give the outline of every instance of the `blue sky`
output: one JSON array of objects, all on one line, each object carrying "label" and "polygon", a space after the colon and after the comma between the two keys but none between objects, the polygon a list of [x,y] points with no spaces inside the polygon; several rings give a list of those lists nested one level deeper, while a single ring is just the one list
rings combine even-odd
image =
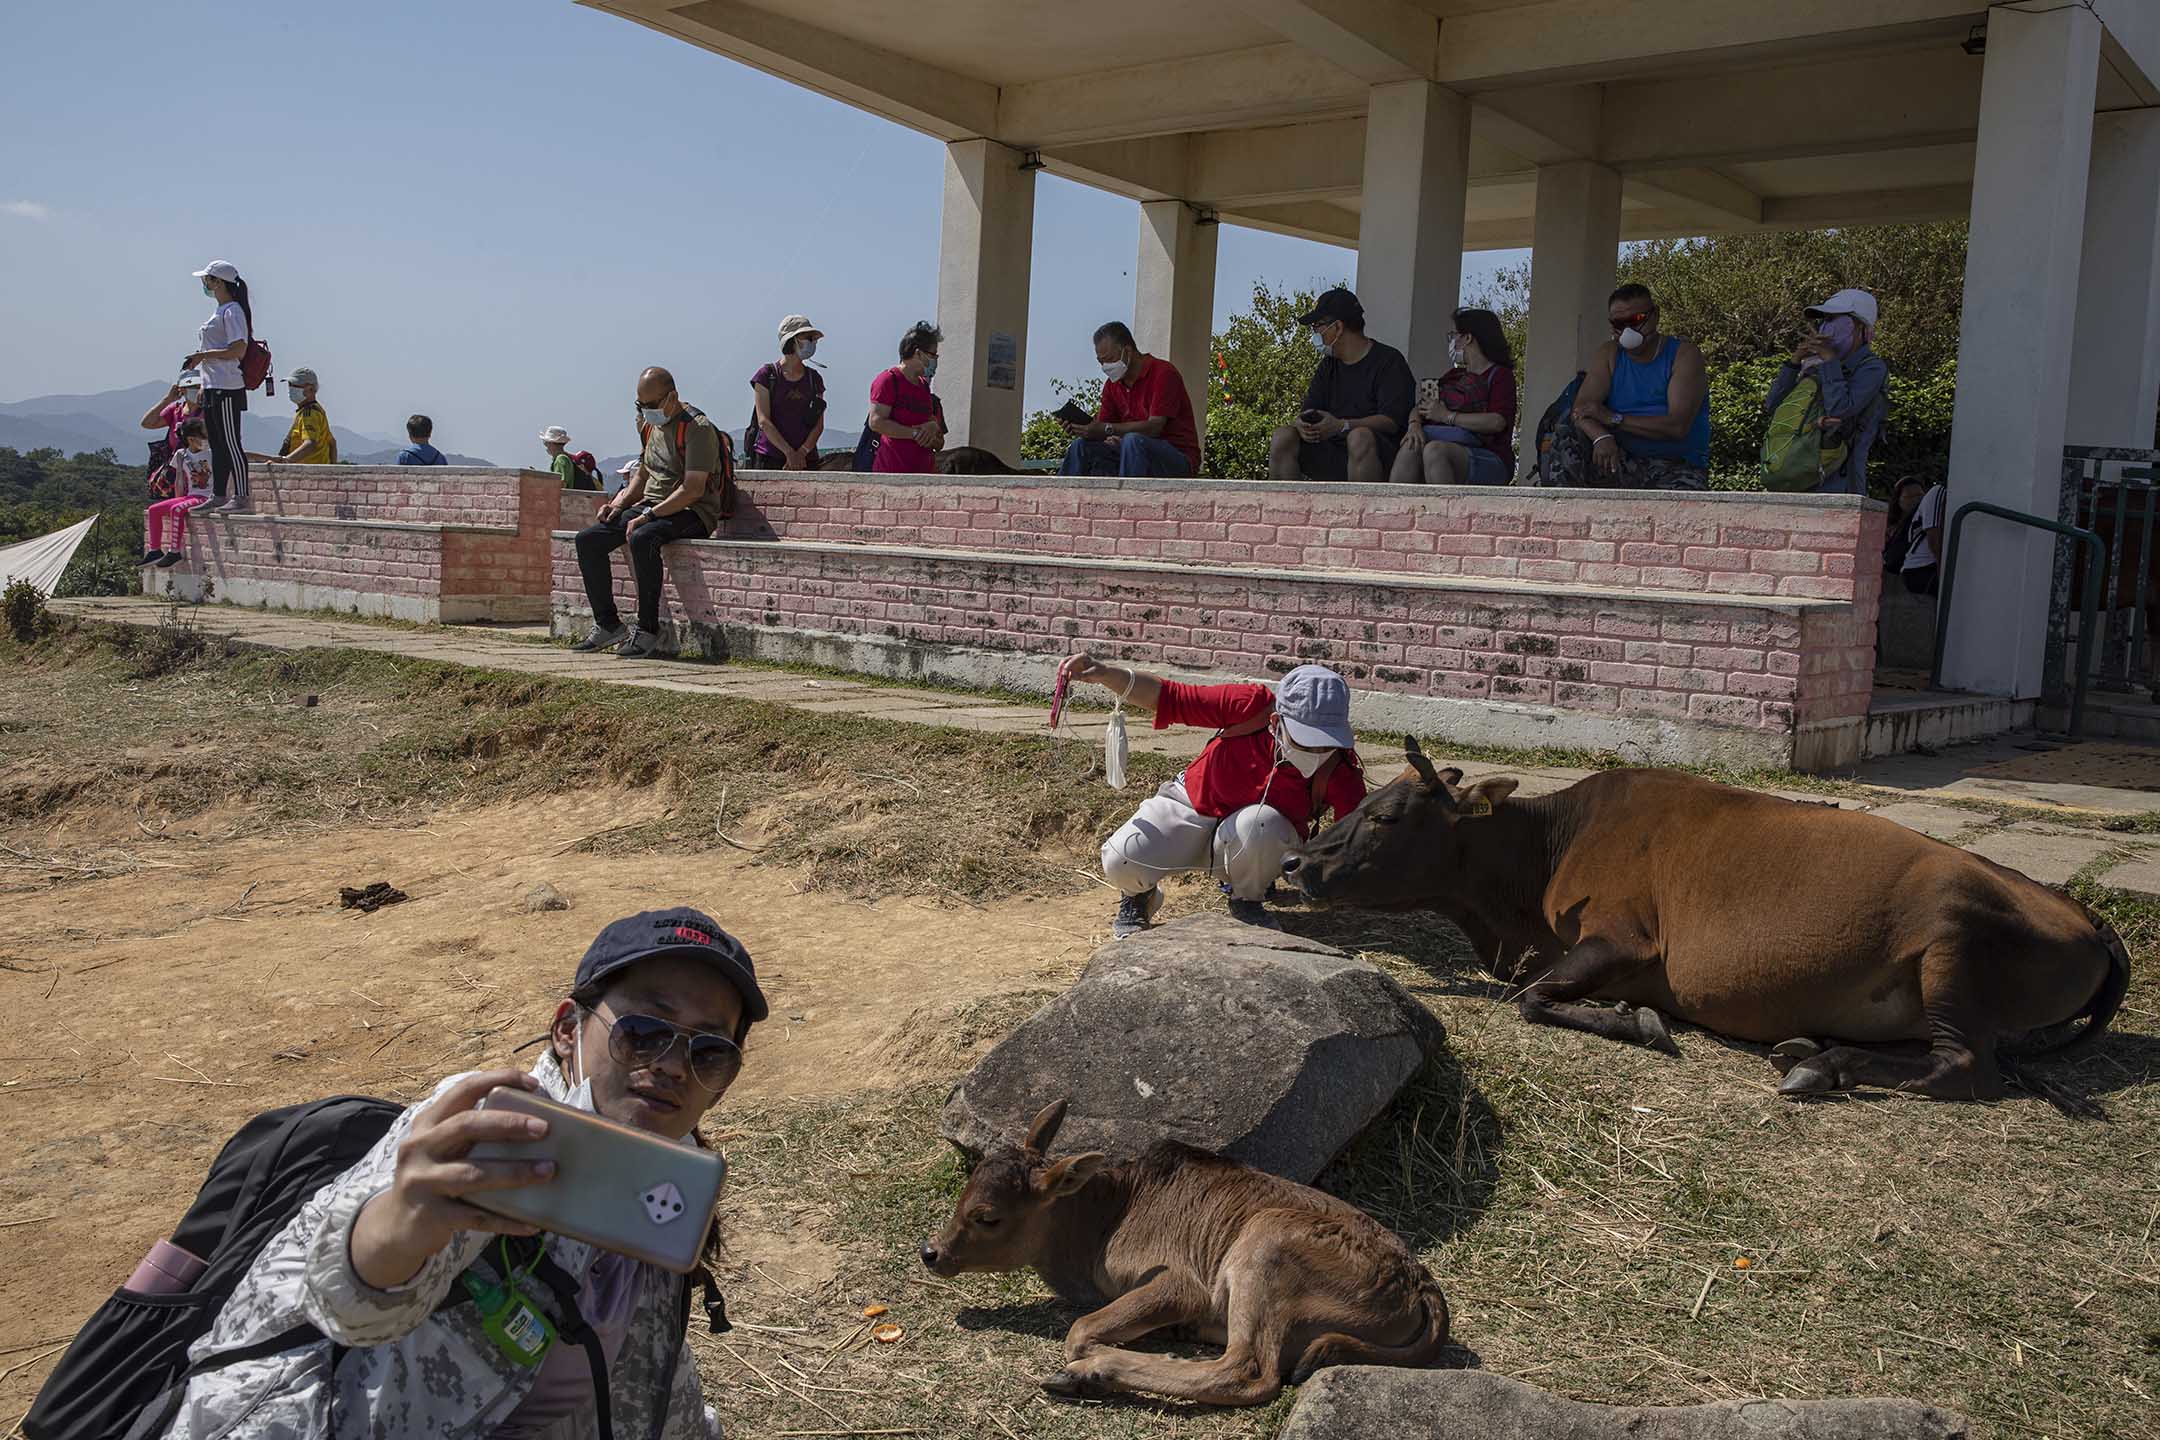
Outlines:
[{"label": "blue sky", "polygon": [[[908,323],[935,310],[941,164],[939,142],[568,0],[397,0],[216,10],[140,0],[12,7],[9,84],[0,88],[0,267],[9,279],[1,300],[0,399],[118,388],[174,373],[207,309],[191,272],[213,257],[233,260],[254,288],[258,330],[280,364],[316,367],[332,418],[353,429],[394,436],[414,409],[434,415],[439,445],[505,463],[537,460],[536,430],[558,422],[599,455],[632,448],[626,398],[642,365],[669,364],[688,398],[738,430],[748,410],[747,376],[770,355],[779,316],[801,310],[828,332],[819,352],[842,426]],[[1049,381],[1092,371],[1088,333],[1105,318],[1130,318],[1138,214],[1133,202],[1044,175],[1038,185],[1027,377],[1029,408],[1051,403]],[[1241,307],[1256,278],[1291,286],[1355,272],[1351,251],[1224,226],[1220,236],[1217,319]],[[1472,256],[1468,288],[1515,253]]]}]

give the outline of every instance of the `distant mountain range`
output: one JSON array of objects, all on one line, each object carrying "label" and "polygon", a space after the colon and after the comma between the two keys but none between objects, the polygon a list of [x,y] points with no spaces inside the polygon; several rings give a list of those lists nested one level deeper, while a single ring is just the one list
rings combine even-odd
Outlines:
[{"label": "distant mountain range", "polygon": [[[160,433],[140,428],[140,417],[166,394],[167,384],[155,381],[128,388],[84,395],[49,395],[0,404],[0,446],[23,452],[47,447],[71,454],[110,449],[125,463],[143,459],[146,445]],[[249,451],[272,454],[280,450],[290,425],[291,410],[282,393],[273,401],[254,396],[243,420],[243,442]],[[332,422],[342,462],[391,464],[406,442],[351,430]],[[490,466],[490,460],[445,452],[451,465]]]}]

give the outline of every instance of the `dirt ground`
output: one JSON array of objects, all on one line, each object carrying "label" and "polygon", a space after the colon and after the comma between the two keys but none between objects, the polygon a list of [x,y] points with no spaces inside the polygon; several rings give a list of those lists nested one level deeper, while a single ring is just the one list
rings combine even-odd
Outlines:
[{"label": "dirt ground", "polygon": [[[592,933],[616,915],[687,900],[708,910],[742,938],[756,960],[775,1020],[754,1032],[744,1076],[713,1122],[724,1136],[729,1103],[825,1097],[946,1075],[994,1037],[966,1029],[971,1008],[1008,996],[1023,1010],[1076,972],[1105,926],[1102,894],[976,907],[802,893],[798,878],[733,851],[615,856],[568,852],[585,835],[650,818],[650,801],[590,792],[439,815],[420,828],[353,828],[274,838],[218,838],[225,816],[207,812],[153,835],[107,816],[11,837],[0,879],[0,1008],[12,1020],[0,1062],[0,1271],[10,1296],[0,1311],[0,1371],[63,1340],[176,1218],[221,1142],[252,1112],[346,1091],[416,1099],[443,1073],[514,1061],[512,1049],[539,1033]],[[736,1259],[799,1279],[831,1273],[825,1247],[751,1215],[733,1226]],[[369,915],[338,907],[340,886],[390,881],[412,898]],[[0,1385],[0,1421],[26,1405],[43,1366],[27,1366]],[[545,882],[571,903],[568,911],[527,912],[527,894]],[[85,876],[67,867],[99,864],[123,873]],[[17,855],[66,854],[45,867]]]}]

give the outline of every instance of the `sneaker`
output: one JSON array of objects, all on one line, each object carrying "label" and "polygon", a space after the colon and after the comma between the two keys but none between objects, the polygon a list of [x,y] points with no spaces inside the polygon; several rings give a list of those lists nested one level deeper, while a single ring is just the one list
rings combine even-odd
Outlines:
[{"label": "sneaker", "polygon": [[1163,906],[1164,898],[1158,886],[1140,894],[1123,896],[1113,920],[1113,936],[1119,939],[1128,938],[1148,928]]},{"label": "sneaker", "polygon": [[593,652],[616,647],[630,636],[630,628],[622,625],[604,626],[596,625],[588,636],[570,647],[574,652]]},{"label": "sneaker", "polygon": [[1262,901],[1234,898],[1229,901],[1228,908],[1231,918],[1260,928],[1279,931],[1281,926]]},{"label": "sneaker", "polygon": [[230,497],[216,500],[201,508],[207,513],[220,514],[233,512],[239,508],[240,503],[237,498]]},{"label": "sneaker", "polygon": [[144,566],[152,566],[157,564],[163,557],[166,552],[153,549],[145,551],[139,563]]},{"label": "sneaker", "polygon": [[656,654],[659,648],[657,635],[638,627],[632,627],[627,635],[615,649],[616,658],[629,659],[647,658]]},{"label": "sneaker", "polygon": [[157,568],[172,568],[181,562],[184,557],[180,553],[169,552],[162,555],[155,563]]}]

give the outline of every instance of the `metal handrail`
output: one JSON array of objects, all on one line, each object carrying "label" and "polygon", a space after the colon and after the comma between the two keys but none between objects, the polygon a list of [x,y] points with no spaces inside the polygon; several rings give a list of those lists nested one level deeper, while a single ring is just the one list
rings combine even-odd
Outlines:
[{"label": "metal handrail", "polygon": [[[1950,524],[1942,570],[1935,650],[1929,688],[1940,690],[1962,528],[1967,516],[1976,511],[2034,528],[2046,530],[2089,547],[2085,591],[2080,612],[2077,671],[2070,712],[2068,734],[2073,740],[2081,736],[2085,698],[2094,662],[2100,582],[2105,550],[2101,537],[2093,531],[1985,502],[1971,501],[1958,508]],[[2059,684],[2059,679],[2051,675],[2048,684]]]}]

